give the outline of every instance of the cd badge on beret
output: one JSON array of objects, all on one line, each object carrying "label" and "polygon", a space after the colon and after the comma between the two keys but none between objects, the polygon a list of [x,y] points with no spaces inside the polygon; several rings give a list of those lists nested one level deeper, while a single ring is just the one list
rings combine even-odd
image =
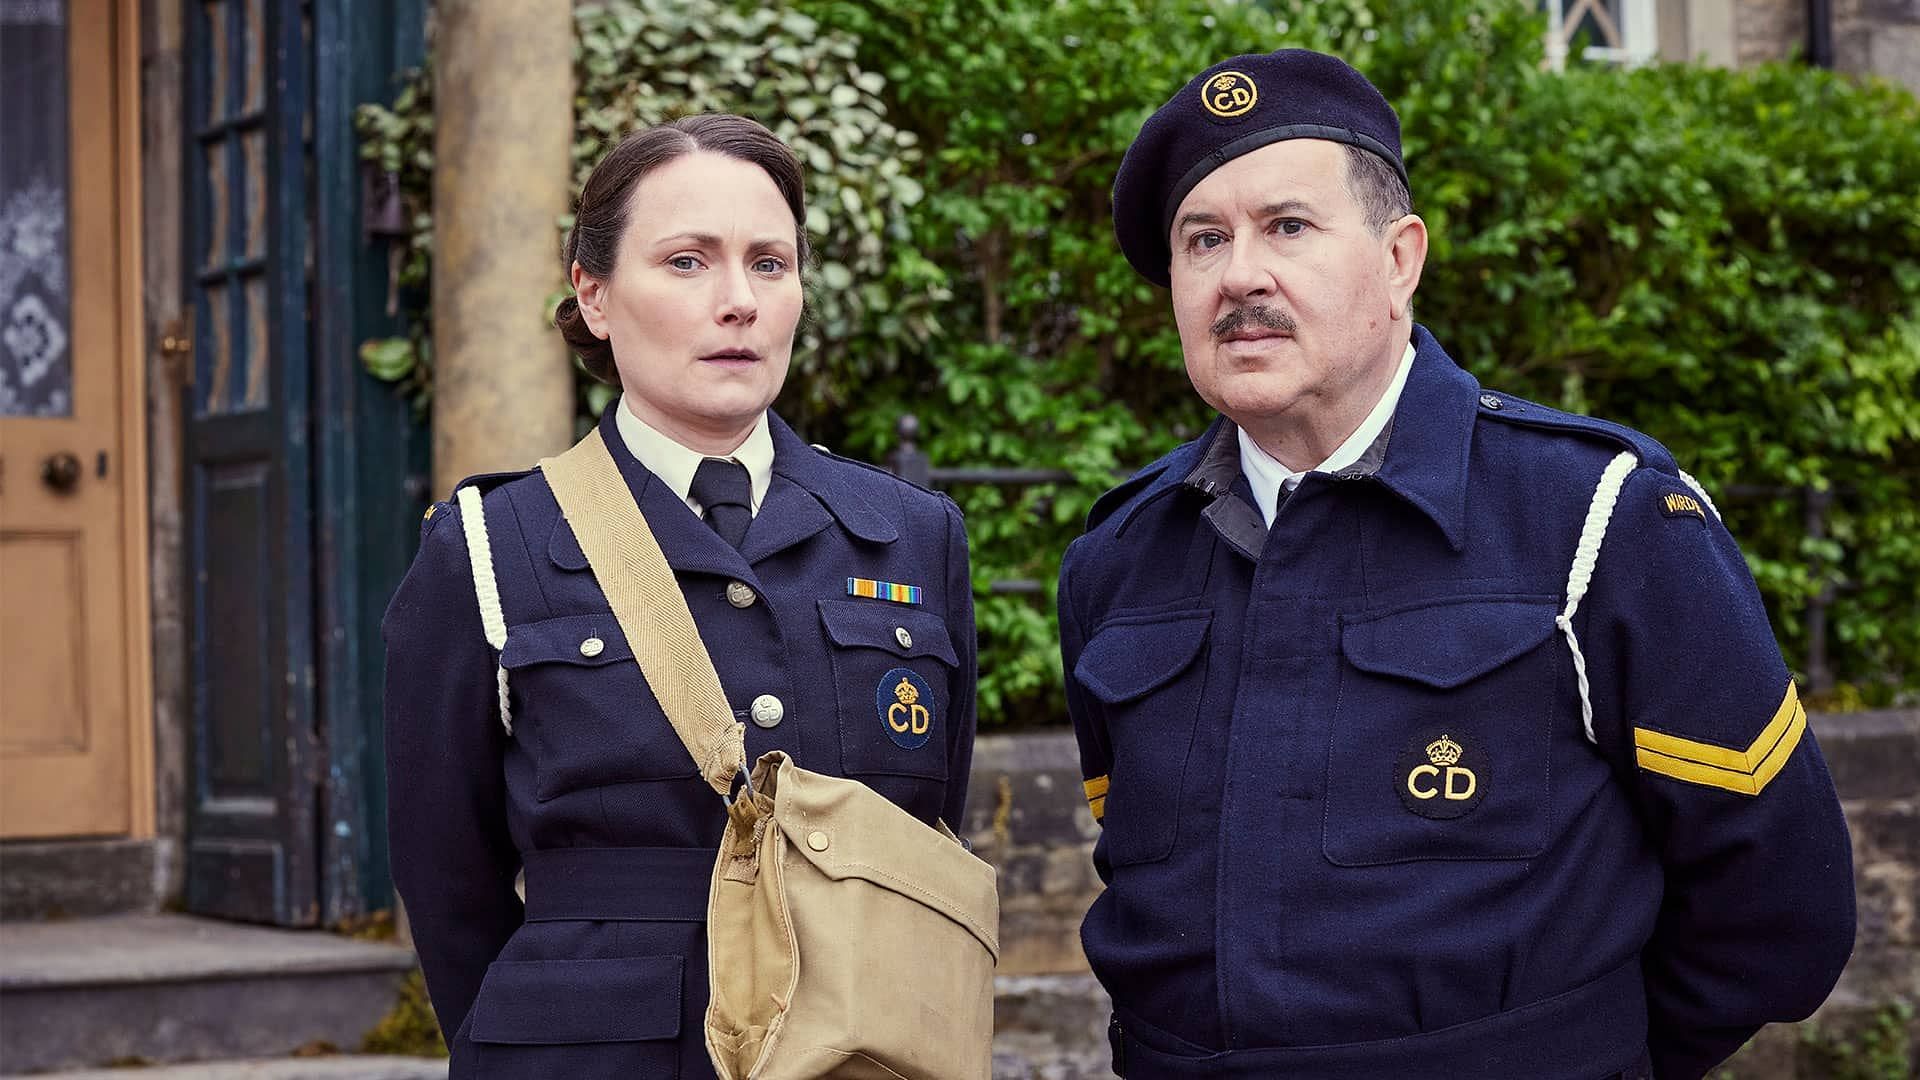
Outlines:
[{"label": "cd badge on beret", "polygon": [[1403,803],[1415,814],[1432,819],[1443,820],[1461,817],[1475,809],[1484,798],[1490,763],[1465,742],[1453,739],[1448,733],[1427,732],[1416,736],[1405,746],[1394,773],[1396,787]]},{"label": "cd badge on beret", "polygon": [[927,743],[931,736],[933,696],[932,689],[922,676],[909,668],[894,668],[884,674],[876,687],[876,706],[887,735],[896,745],[909,750],[919,749]]},{"label": "cd badge on beret", "polygon": [[1210,78],[1202,88],[1201,94],[1203,106],[1215,116],[1224,119],[1232,119],[1244,115],[1254,107],[1258,99],[1258,88],[1248,76],[1234,71],[1223,71]]}]

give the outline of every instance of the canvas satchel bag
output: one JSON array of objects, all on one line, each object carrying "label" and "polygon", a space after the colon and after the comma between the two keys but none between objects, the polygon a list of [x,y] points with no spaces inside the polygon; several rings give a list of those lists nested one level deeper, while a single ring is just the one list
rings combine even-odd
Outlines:
[{"label": "canvas satchel bag", "polygon": [[658,701],[707,781],[724,800],[728,818],[710,886],[707,929],[711,996],[705,1020],[705,1042],[720,1080],[798,1080],[815,1077],[989,1080],[998,915],[996,873],[944,827],[930,828],[862,783],[805,770],[780,751],[766,753],[746,772],[744,725],[735,719],[677,582],[597,428],[578,445],[540,465]]}]

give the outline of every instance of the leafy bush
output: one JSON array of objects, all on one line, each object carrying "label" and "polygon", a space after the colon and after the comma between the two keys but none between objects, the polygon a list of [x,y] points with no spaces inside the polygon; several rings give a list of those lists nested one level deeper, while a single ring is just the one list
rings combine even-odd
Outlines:
[{"label": "leafy bush", "polygon": [[1880,1008],[1849,1038],[1829,1032],[1813,1021],[1803,1024],[1800,1031],[1803,1059],[1812,1075],[1839,1080],[1908,1080],[1916,1075],[1916,1066],[1920,1066],[1911,1032],[1915,1014],[1913,1004],[1897,999]]},{"label": "leafy bush", "polygon": [[[1076,482],[1027,488],[960,487],[975,555],[984,723],[1059,719],[1059,672],[1050,603],[984,592],[995,578],[1054,578],[1060,553],[1116,470],[1145,463],[1202,428],[1209,415],[1186,381],[1166,295],[1138,280],[1114,246],[1108,191],[1123,152],[1145,117],[1199,69],[1232,54],[1300,44],[1339,53],[1369,75],[1401,112],[1416,204],[1434,238],[1418,302],[1421,320],[1489,386],[1624,421],[1661,438],[1710,489],[1744,544],[1790,659],[1803,659],[1801,613],[1809,597],[1833,587],[1831,659],[1847,702],[1876,704],[1920,686],[1920,193],[1920,108],[1906,92],[1782,65],[1738,73],[1682,66],[1542,72],[1542,24],[1529,5],[1503,0],[1184,0],[799,0],[780,15],[691,0],[648,0],[581,9],[579,165],[624,126],[703,108],[746,112],[832,156],[810,164],[823,261],[809,329],[780,408],[812,437],[877,461],[891,451],[900,414],[919,416],[922,446],[938,465],[1064,468]],[[398,163],[415,205],[425,208],[420,90],[406,109],[367,110],[368,152]],[[1827,537],[1808,539],[1797,500],[1731,498],[1735,485],[1832,491]]]},{"label": "leafy bush", "polygon": [[[1635,425],[1661,439],[1710,488],[1748,552],[1789,659],[1805,659],[1803,609],[1820,589],[1838,588],[1830,616],[1832,666],[1847,684],[1828,703],[1882,703],[1920,679],[1920,220],[1920,110],[1906,92],[1785,65],[1738,73],[1685,66],[1543,72],[1541,23],[1526,6],[1498,0],[1283,2],[1270,5],[930,0],[812,0],[806,9],[860,36],[863,56],[883,67],[896,121],[925,135],[931,197],[912,214],[921,252],[952,274],[947,333],[936,340],[937,377],[903,385],[846,418],[856,447],[878,454],[896,411],[918,410],[936,463],[1064,464],[1082,478],[1070,491],[962,491],[980,567],[995,575],[1052,577],[1059,552],[1111,466],[1149,461],[1206,420],[1185,379],[1165,293],[1140,284],[1117,253],[1108,219],[1111,176],[1140,121],[1197,70],[1230,54],[1298,44],[1339,53],[1367,73],[1401,112],[1416,204],[1435,237],[1418,302],[1421,320],[1487,385]],[[1051,625],[1008,598],[981,603],[983,700],[1057,716]],[[1808,538],[1799,498],[1734,499],[1735,487],[1815,488],[1835,494],[1824,540]]]},{"label": "leafy bush", "polygon": [[[1508,164],[1504,182],[1473,207],[1421,297],[1447,340],[1486,380],[1634,425],[1662,439],[1718,499],[1766,594],[1787,656],[1803,660],[1806,601],[1828,586],[1840,587],[1831,618],[1835,664],[1857,699],[1881,699],[1920,677],[1920,391],[1920,110],[1910,95],[1885,86],[1858,87],[1828,73],[1777,66],[1741,73],[1669,65],[1631,73],[1579,72],[1540,83],[1507,125],[1516,144],[1554,147]],[[1809,538],[1800,499],[1726,499],[1736,486],[1818,488],[1834,496],[1826,540]]]}]

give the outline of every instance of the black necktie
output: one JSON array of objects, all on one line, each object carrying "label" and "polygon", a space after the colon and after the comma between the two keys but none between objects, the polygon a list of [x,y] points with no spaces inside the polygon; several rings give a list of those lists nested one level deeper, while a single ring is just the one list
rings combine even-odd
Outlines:
[{"label": "black necktie", "polygon": [[706,522],[728,543],[738,549],[745,537],[752,519],[750,476],[745,466],[729,460],[708,457],[697,466],[689,494],[702,506]]}]

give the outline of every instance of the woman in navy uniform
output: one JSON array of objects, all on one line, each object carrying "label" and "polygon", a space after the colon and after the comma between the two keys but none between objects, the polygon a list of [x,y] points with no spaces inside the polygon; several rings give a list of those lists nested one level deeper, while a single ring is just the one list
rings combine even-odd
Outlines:
[{"label": "woman in navy uniform", "polygon": [[[961,820],[974,731],[975,650],[967,550],[960,512],[947,498],[806,445],[770,408],[788,371],[807,259],[801,172],[793,153],[762,126],[738,116],[684,118],[628,137],[603,159],[586,182],[564,256],[576,293],[557,312],[557,325],[592,375],[623,387],[599,429],[673,569],[735,712],[746,723],[748,761],[779,748],[808,769],[860,779],[925,822]],[[704,910],[725,810],[666,720],[543,477],[532,471],[475,477],[428,513],[417,558],[385,614],[387,745],[392,865],[456,1077],[712,1077],[701,1028],[709,991]],[[926,721],[903,733],[887,723],[886,707],[903,681],[916,687]]]}]

